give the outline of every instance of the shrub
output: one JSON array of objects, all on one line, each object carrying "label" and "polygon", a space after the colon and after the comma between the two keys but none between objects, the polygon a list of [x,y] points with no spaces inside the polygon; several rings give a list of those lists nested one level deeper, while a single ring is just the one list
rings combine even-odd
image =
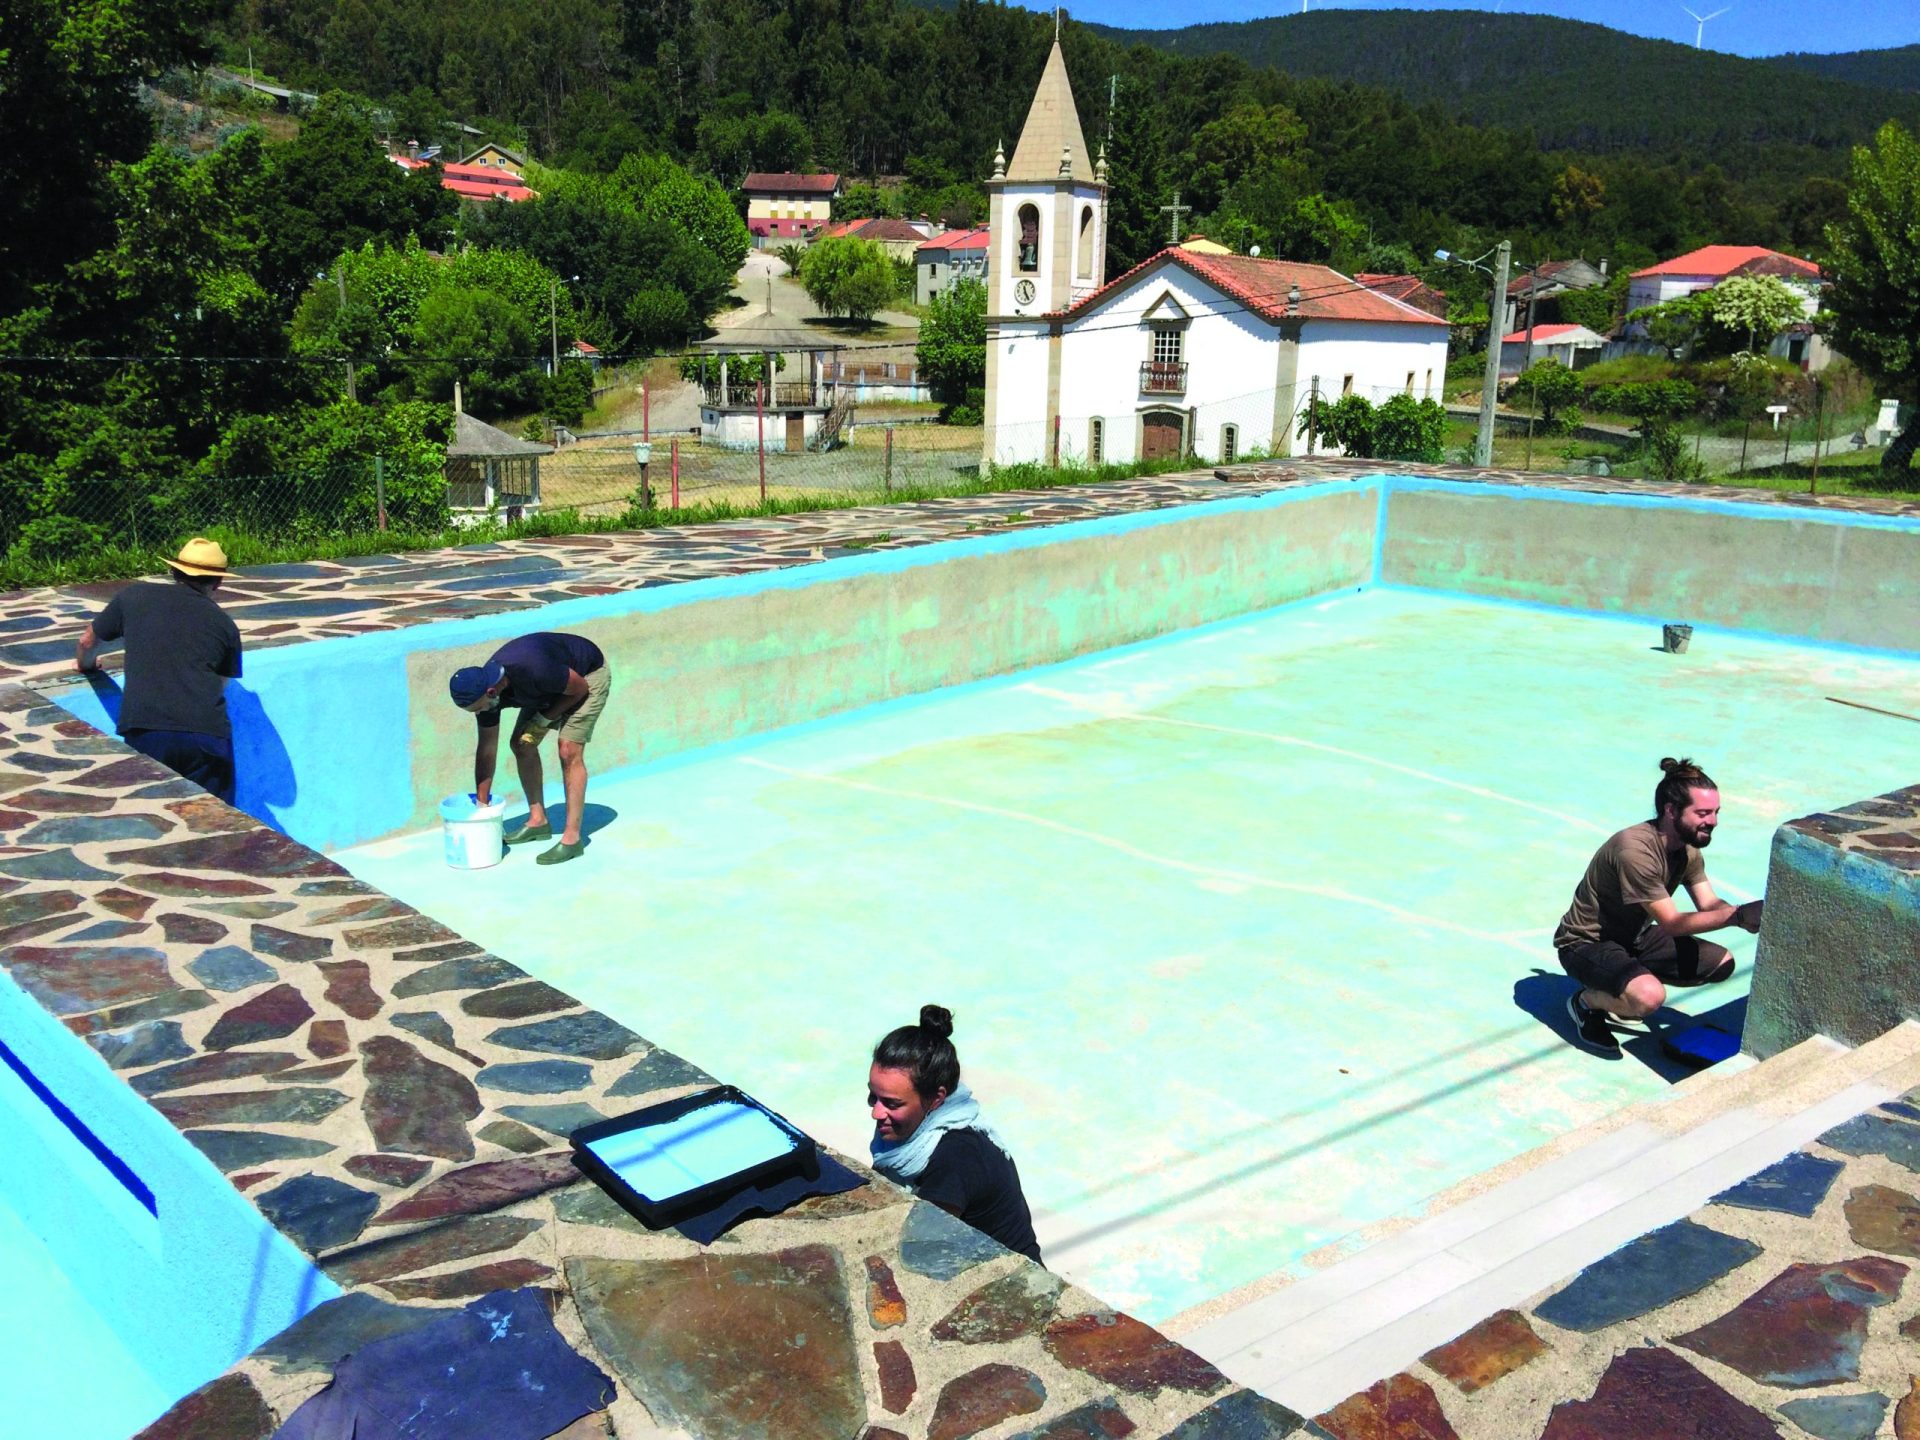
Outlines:
[{"label": "shrub", "polygon": [[1394,395],[1377,407],[1374,414],[1373,439],[1375,453],[1379,458],[1435,463],[1444,459],[1444,441],[1447,419],[1443,406],[1433,400],[1416,400],[1413,396],[1404,393]]}]

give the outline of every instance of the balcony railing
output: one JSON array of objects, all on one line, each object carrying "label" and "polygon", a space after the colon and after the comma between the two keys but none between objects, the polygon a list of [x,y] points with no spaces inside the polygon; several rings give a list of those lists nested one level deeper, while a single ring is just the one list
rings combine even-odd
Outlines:
[{"label": "balcony railing", "polygon": [[1187,364],[1183,362],[1168,362],[1149,361],[1141,363],[1140,372],[1140,389],[1145,394],[1184,395],[1187,385]]},{"label": "balcony railing", "polygon": [[[765,408],[772,410],[798,408],[825,408],[832,404],[834,396],[834,381],[824,379],[816,384],[801,381],[776,381],[764,399]],[[751,381],[731,380],[724,400],[718,379],[710,377],[703,386],[704,403],[711,407],[751,410],[756,407],[756,385]]]}]

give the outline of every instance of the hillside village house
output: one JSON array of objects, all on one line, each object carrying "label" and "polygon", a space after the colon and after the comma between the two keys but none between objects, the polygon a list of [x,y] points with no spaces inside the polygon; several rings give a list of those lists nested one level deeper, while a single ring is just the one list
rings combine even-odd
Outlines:
[{"label": "hillside village house", "polygon": [[[441,183],[444,188],[470,200],[519,202],[535,198],[537,192],[525,186],[519,174],[503,167],[462,162],[443,165]],[[431,160],[410,155],[390,154],[392,162],[408,171],[424,168]]]},{"label": "hillside village house", "polygon": [[1446,293],[1426,283],[1416,276],[1369,273],[1361,273],[1352,277],[1360,284],[1369,289],[1406,303],[1444,320],[1448,313],[1448,298]]},{"label": "hillside village house", "polygon": [[830,222],[832,203],[841,195],[841,178],[835,174],[797,174],[789,172],[756,172],[748,175],[740,188],[747,203],[747,226],[755,238],[799,239]]},{"label": "hillside village house", "polygon": [[[1631,312],[1711,288],[1737,275],[1767,275],[1782,279],[1800,295],[1804,319],[1774,339],[1768,353],[1809,371],[1823,370],[1833,357],[1830,347],[1814,330],[1811,319],[1818,311],[1823,275],[1815,263],[1759,246],[1711,245],[1633,273],[1628,284],[1627,311]],[[1636,327],[1628,325],[1629,336],[1637,333]]]},{"label": "hillside village house", "polygon": [[489,141],[462,159],[459,163],[465,167],[472,167],[510,174],[517,180],[524,174],[525,162],[523,157]]},{"label": "hillside village house", "polygon": [[1552,309],[1541,309],[1545,303],[1571,291],[1591,289],[1604,285],[1607,279],[1607,261],[1603,259],[1597,265],[1580,258],[1566,260],[1549,260],[1515,274],[1510,281],[1502,329],[1514,330],[1527,318],[1529,301],[1533,304],[1533,319],[1539,324],[1558,317]]},{"label": "hillside village house", "polygon": [[948,230],[925,240],[916,250],[915,302],[924,306],[936,295],[943,293],[959,280],[969,278],[985,282],[990,231],[984,228],[961,230]]},{"label": "hillside village house", "polygon": [[1011,163],[997,154],[990,192],[985,463],[1082,459],[1090,463],[1194,455],[1225,462],[1257,449],[1291,455],[1307,444],[1295,436],[1295,418],[1316,385],[1323,397],[1355,392],[1377,402],[1398,393],[1437,397],[1446,372],[1448,328],[1445,320],[1321,265],[1168,248],[1111,282],[1105,280],[1106,163],[1088,155],[1060,47],[1055,41]]},{"label": "hillside village house", "polygon": [[1520,375],[1529,366],[1551,358],[1569,369],[1581,369],[1602,359],[1606,348],[1607,338],[1586,327],[1568,323],[1556,323],[1534,326],[1530,351],[1527,331],[1521,330],[1503,336],[1499,373],[1503,379]]},{"label": "hillside village house", "polygon": [[878,244],[889,258],[897,262],[912,261],[918,248],[924,241],[927,233],[912,222],[892,217],[871,217],[827,224],[812,237],[814,241],[830,238],[859,238]]}]

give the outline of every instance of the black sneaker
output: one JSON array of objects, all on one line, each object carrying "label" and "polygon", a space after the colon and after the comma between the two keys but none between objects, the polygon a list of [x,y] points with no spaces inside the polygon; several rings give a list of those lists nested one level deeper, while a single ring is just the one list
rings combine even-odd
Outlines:
[{"label": "black sneaker", "polygon": [[1592,1052],[1608,1058],[1619,1059],[1622,1053],[1619,1040],[1608,1023],[1607,1015],[1586,1005],[1579,994],[1575,993],[1568,998],[1567,1008],[1575,1026],[1574,1038],[1576,1043]]}]

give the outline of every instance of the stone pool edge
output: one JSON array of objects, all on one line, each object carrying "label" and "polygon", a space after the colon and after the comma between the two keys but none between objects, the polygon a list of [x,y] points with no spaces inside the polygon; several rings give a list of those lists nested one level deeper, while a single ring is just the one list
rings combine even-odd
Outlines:
[{"label": "stone pool edge", "polygon": [[[964,1434],[1028,1416],[1036,1436],[1070,1423],[1117,1435],[1288,1435],[1296,1417],[1233,1384],[1195,1355],[882,1181],[747,1223],[706,1251],[676,1235],[646,1233],[577,1174],[562,1135],[592,1114],[616,1114],[706,1083],[705,1073],[189,784],[15,683],[0,693],[0,968],[224,1171],[232,1184],[346,1291],[174,1407],[142,1436],[264,1440],[361,1344],[498,1289],[539,1288],[563,1337],[621,1384],[601,1426],[658,1423],[731,1434],[754,1407],[775,1406],[783,1436]],[[806,1346],[767,1347],[764,1335],[789,1324],[796,1293],[806,1296]],[[743,1282],[716,1304],[708,1269],[720,1261]],[[673,1317],[670,1340],[645,1327],[660,1317],[633,1297],[652,1296]],[[667,1378],[712,1368],[712,1385],[676,1388]]]}]

